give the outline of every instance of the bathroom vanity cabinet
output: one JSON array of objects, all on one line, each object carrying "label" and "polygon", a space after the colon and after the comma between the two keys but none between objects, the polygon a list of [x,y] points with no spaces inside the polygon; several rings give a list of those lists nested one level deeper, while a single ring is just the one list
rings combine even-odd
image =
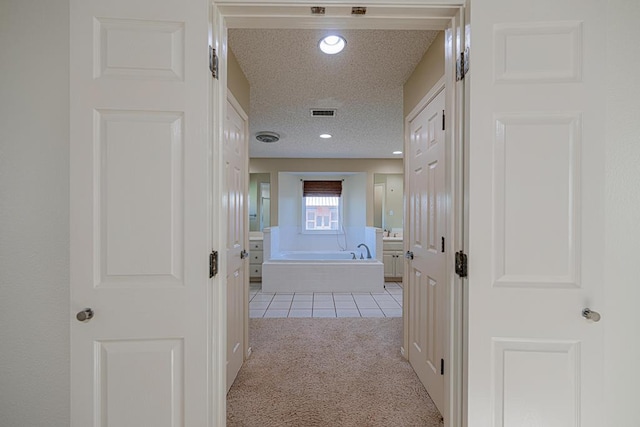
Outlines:
[{"label": "bathroom vanity cabinet", "polygon": [[401,280],[403,276],[404,259],[403,256],[403,240],[384,240],[383,242],[383,254],[384,274],[385,280]]},{"label": "bathroom vanity cabinet", "polygon": [[263,252],[263,240],[250,240],[249,250],[250,264],[250,281],[255,281],[257,282],[262,280],[262,274]]}]

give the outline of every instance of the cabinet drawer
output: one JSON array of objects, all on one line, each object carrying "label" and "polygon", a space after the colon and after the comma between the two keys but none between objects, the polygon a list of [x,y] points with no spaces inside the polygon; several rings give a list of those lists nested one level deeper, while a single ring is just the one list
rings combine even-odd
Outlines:
[{"label": "cabinet drawer", "polygon": [[263,241],[250,241],[249,245],[250,251],[258,250],[262,251],[263,249]]},{"label": "cabinet drawer", "polygon": [[391,250],[397,250],[402,251],[403,249],[403,242],[401,241],[384,241],[383,244],[383,249],[384,251]]},{"label": "cabinet drawer", "polygon": [[263,251],[259,250],[252,250],[250,253],[250,264],[262,264],[263,260]]},{"label": "cabinet drawer", "polygon": [[250,265],[250,278],[262,277],[262,265]]}]

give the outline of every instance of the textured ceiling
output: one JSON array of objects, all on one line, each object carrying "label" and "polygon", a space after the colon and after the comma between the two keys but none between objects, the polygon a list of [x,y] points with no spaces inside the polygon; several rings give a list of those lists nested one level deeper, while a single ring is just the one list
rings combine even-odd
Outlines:
[{"label": "textured ceiling", "polygon": [[[327,34],[328,30],[229,29],[229,44],[251,85],[250,126],[250,157],[350,158],[394,158],[393,151],[403,149],[403,85],[436,35],[436,31],[363,30],[343,30],[339,32],[348,41],[345,50],[337,55],[326,55],[317,48],[318,41]],[[280,142],[267,144],[256,141],[255,134],[260,131],[271,131],[280,133]],[[313,108],[337,108],[337,115],[333,118],[312,118],[309,110]],[[334,135],[331,139],[318,138],[323,133]]]}]

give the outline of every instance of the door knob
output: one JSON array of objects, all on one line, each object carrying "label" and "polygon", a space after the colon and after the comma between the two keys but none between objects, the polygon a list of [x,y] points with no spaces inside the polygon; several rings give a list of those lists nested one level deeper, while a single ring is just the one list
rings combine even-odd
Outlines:
[{"label": "door knob", "polygon": [[585,308],[582,312],[582,316],[587,319],[596,322],[600,321],[601,317],[601,316],[598,312],[590,310],[589,308]]},{"label": "door knob", "polygon": [[414,258],[414,253],[411,251],[407,251],[405,254],[405,258],[411,260],[415,259]]},{"label": "door knob", "polygon": [[244,259],[248,257],[249,255],[249,253],[245,250],[243,249],[240,254],[241,259]]},{"label": "door knob", "polygon": [[78,321],[85,322],[91,320],[94,315],[93,309],[89,308],[85,308],[85,309],[77,313],[76,318]]}]

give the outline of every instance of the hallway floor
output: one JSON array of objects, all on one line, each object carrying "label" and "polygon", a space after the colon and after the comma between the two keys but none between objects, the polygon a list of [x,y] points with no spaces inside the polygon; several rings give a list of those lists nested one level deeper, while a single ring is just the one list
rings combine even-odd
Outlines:
[{"label": "hallway floor", "polygon": [[250,318],[323,317],[402,317],[402,294],[403,290],[400,282],[386,282],[384,292],[376,293],[262,293],[261,283],[250,283]]},{"label": "hallway floor", "polygon": [[253,351],[239,372],[227,396],[227,427],[280,427],[284,426],[325,427],[387,427],[391,426],[410,427],[443,427],[442,417],[409,363],[400,353],[403,337],[403,318],[359,318],[289,318],[251,319],[249,325]]}]

